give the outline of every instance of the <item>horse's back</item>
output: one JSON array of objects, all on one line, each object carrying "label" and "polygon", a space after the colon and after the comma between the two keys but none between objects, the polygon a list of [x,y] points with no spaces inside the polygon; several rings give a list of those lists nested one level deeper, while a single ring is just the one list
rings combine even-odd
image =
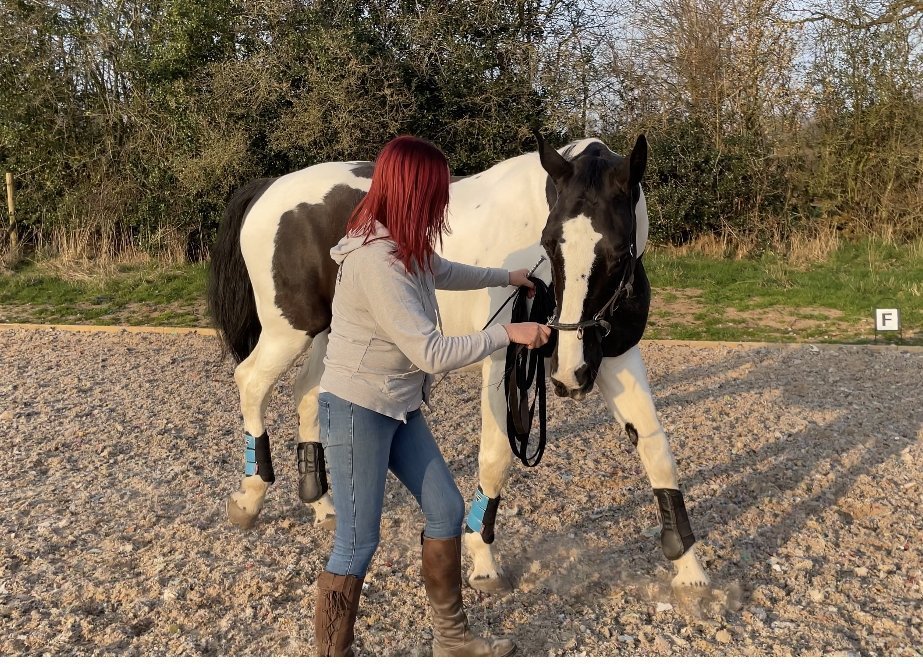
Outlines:
[{"label": "horse's back", "polygon": [[279,177],[250,205],[243,228],[254,234],[263,234],[269,228],[278,223],[286,212],[296,209],[300,205],[320,205],[341,203],[334,192],[345,187],[364,194],[370,185],[371,165],[366,162],[329,162],[310,166]]}]

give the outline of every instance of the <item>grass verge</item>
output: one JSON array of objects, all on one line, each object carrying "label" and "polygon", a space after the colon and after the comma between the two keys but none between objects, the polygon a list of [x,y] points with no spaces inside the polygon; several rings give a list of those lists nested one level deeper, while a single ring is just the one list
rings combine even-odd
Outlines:
[{"label": "grass verge", "polygon": [[203,264],[166,266],[152,263],[118,265],[115,269],[107,269],[105,275],[93,274],[84,267],[71,273],[57,265],[53,269],[43,264],[29,264],[16,270],[0,275],[0,322],[15,322],[72,324],[187,326],[208,326],[204,298],[207,266]]},{"label": "grass verge", "polygon": [[[874,338],[872,310],[876,305],[895,305],[901,309],[905,343],[923,344],[923,258],[920,246],[899,247],[872,240],[842,245],[822,261],[794,264],[785,256],[768,252],[756,258],[724,259],[686,249],[652,248],[644,258],[654,295],[647,338],[672,339],[744,341],[867,343]],[[0,322],[183,326],[208,326],[204,299],[207,265],[164,265],[146,262],[109,266],[104,272],[85,265],[27,264],[15,270],[0,273]]]},{"label": "grass verge", "polygon": [[666,249],[654,250],[644,259],[654,292],[649,338],[859,343],[871,341],[874,337],[872,309],[877,306],[896,306],[901,309],[904,342],[923,344],[923,317],[920,306],[923,301],[923,260],[917,247],[898,247],[875,241],[864,241],[843,245],[822,261],[795,266],[783,256],[767,253],[757,258],[734,260],[722,260],[695,253],[679,253]]}]

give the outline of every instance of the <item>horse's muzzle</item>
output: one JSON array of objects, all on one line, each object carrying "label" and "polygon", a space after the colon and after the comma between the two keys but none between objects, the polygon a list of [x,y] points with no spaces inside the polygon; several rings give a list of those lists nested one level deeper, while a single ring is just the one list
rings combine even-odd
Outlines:
[{"label": "horse's muzzle", "polygon": [[573,389],[568,388],[556,380],[552,379],[552,383],[554,387],[555,394],[560,397],[565,397],[573,399],[577,401],[581,401],[585,398],[587,394],[592,388],[592,386],[588,389],[581,388]]},{"label": "horse's muzzle", "polygon": [[593,375],[591,369],[588,364],[582,364],[576,371],[574,375],[575,382],[578,387],[574,388],[566,385],[552,376],[551,380],[556,395],[560,397],[568,397],[578,401],[583,400],[588,393],[592,390],[593,384]]}]

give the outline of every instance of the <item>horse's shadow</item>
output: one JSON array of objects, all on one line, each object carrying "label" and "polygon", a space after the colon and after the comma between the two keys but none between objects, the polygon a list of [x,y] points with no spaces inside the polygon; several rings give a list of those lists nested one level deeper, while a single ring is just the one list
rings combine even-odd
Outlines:
[{"label": "horse's shadow", "polygon": [[[876,373],[876,362],[863,349],[825,349],[818,352],[802,349],[762,349],[691,367],[661,379],[651,371],[655,401],[671,439],[702,557],[715,586],[710,594],[682,603],[696,618],[736,610],[752,588],[748,579],[765,576],[771,561],[786,555],[802,567],[805,581],[836,560],[836,552],[849,547],[847,530],[830,527],[842,519],[847,526],[852,518],[839,505],[861,476],[874,476],[918,437],[923,417],[915,392],[913,371]],[[517,588],[540,598],[532,605],[538,616],[520,625],[520,631],[543,619],[542,592],[549,591],[569,602],[602,602],[614,593],[626,591],[643,600],[670,601],[670,571],[661,555],[655,531],[640,524],[633,535],[617,536],[602,544],[591,535],[599,513],[628,519],[641,511],[654,525],[653,497],[642,473],[621,496],[597,496],[598,510],[587,509],[581,520],[549,529],[536,524],[532,542],[516,542],[503,538],[502,521],[500,547],[505,567]],[[714,463],[686,452],[680,436],[671,435],[670,416],[681,407],[703,408],[727,399],[734,408],[736,398],[748,395],[757,400],[748,418],[741,418],[730,427],[712,424],[723,436],[715,440]],[[597,425],[609,415],[598,399],[592,407],[551,427],[550,436],[571,434],[582,427]],[[789,422],[766,422],[763,431],[741,431],[736,428],[744,420],[753,421],[767,399],[774,403],[769,411],[798,414]],[[879,385],[890,382],[906,398],[884,404],[876,399]],[[614,424],[612,438],[619,437],[618,458],[610,452],[613,467],[630,448]],[[845,361],[851,370],[837,372],[837,381],[830,383],[828,367]],[[565,472],[567,460],[552,453],[549,460],[554,472]],[[710,386],[681,392],[683,384],[710,379]],[[509,486],[535,480],[522,468]],[[561,499],[554,485],[546,489],[549,503]],[[658,569],[654,575],[637,574],[636,570]],[[540,510],[523,516],[530,519],[541,514]]]}]

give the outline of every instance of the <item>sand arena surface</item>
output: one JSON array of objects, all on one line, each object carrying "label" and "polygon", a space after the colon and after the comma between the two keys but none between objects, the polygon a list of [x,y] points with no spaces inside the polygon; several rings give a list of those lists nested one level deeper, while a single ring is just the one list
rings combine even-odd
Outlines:
[{"label": "sand arena surface", "polygon": [[[524,655],[721,655],[920,654],[923,590],[920,492],[923,487],[923,354],[892,349],[696,347],[653,343],[642,344],[659,412],[673,447],[702,558],[715,586],[705,598],[678,598],[669,589],[670,567],[660,554],[654,499],[638,458],[596,394],[581,403],[549,399],[549,447],[538,469],[515,467],[498,516],[498,550],[517,590],[504,598],[464,591],[474,629],[512,635]],[[0,332],[0,434],[6,445],[0,460],[0,654],[241,655],[312,655],[314,580],[326,560],[332,533],[312,527],[312,513],[297,500],[290,371],[276,388],[268,417],[277,477],[257,527],[244,533],[227,524],[221,502],[239,484],[244,446],[230,361],[222,360],[214,337],[5,330]],[[430,642],[418,554],[421,519],[409,494],[391,477],[380,549],[371,569],[357,624],[358,649],[365,655],[428,655]],[[479,424],[478,374],[453,374],[439,389],[428,417],[466,499],[474,495]]]}]

